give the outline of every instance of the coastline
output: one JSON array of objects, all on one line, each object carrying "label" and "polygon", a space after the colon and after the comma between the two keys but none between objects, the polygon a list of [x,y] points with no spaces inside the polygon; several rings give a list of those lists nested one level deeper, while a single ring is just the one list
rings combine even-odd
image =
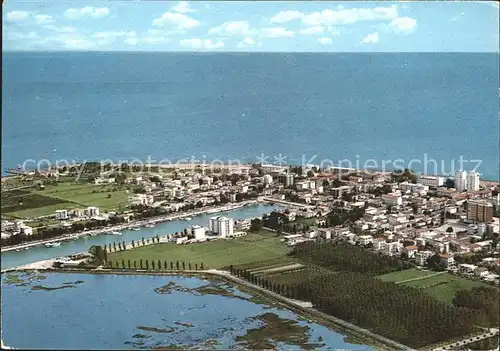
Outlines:
[{"label": "coastline", "polygon": [[377,349],[390,350],[416,351],[416,349],[404,345],[363,328],[338,318],[326,314],[312,307],[312,302],[290,299],[234,276],[226,271],[214,269],[203,270],[167,271],[150,271],[142,270],[130,271],[118,269],[96,269],[92,270],[86,269],[65,268],[61,269],[25,269],[13,268],[2,271],[2,274],[13,272],[26,272],[35,271],[39,273],[94,274],[125,275],[182,276],[187,276],[206,277],[224,281],[234,286],[243,288],[251,291],[252,295],[262,297],[271,303],[276,304],[306,318],[330,328],[337,332],[344,333],[346,337],[352,337]]},{"label": "coastline", "polygon": [[40,246],[49,243],[56,243],[88,236],[95,234],[99,235],[111,231],[117,231],[125,229],[129,227],[136,227],[145,226],[149,224],[153,224],[165,222],[171,220],[177,220],[187,217],[201,215],[209,213],[216,213],[230,211],[250,205],[256,205],[260,203],[258,200],[247,200],[239,203],[207,208],[200,210],[196,210],[185,212],[178,214],[170,214],[141,220],[133,221],[117,225],[86,231],[68,234],[52,239],[42,240],[15,245],[14,246],[2,247],[0,252],[6,252],[31,247]]}]

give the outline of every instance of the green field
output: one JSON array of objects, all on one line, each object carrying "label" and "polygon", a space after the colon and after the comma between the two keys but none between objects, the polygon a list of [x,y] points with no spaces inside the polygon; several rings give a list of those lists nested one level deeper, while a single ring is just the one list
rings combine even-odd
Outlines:
[{"label": "green field", "polygon": [[457,292],[461,290],[468,290],[475,287],[486,286],[493,288],[485,283],[456,276],[446,273],[441,275],[435,276],[420,280],[403,283],[401,284],[423,290],[427,294],[445,302],[451,303]]},{"label": "green field", "polygon": [[42,216],[53,215],[56,210],[82,208],[93,206],[99,207],[101,211],[107,211],[118,210],[128,205],[129,199],[129,195],[125,186],[113,185],[101,185],[69,183],[61,183],[57,185],[47,185],[44,190],[36,189],[16,190],[2,193],[2,214],[19,218],[30,218]]},{"label": "green field", "polygon": [[425,277],[429,275],[435,274],[437,272],[427,271],[423,271],[415,269],[407,269],[409,270],[398,271],[387,274],[382,275],[377,277],[379,279],[386,282],[393,282],[397,283],[398,282],[407,280],[412,279]]},{"label": "green field", "polygon": [[189,262],[193,264],[203,262],[204,266],[210,268],[218,269],[234,265],[239,265],[275,259],[283,260],[284,263],[291,261],[286,255],[289,251],[288,247],[280,241],[280,238],[275,236],[275,233],[263,231],[257,233],[250,233],[245,237],[241,237],[236,239],[226,240],[221,239],[204,243],[185,245],[170,244],[164,243],[141,247],[126,251],[108,254],[108,260],[115,261],[127,260],[136,261],[142,260],[182,261]]},{"label": "green field", "polygon": [[[407,286],[419,289],[423,291],[431,296],[448,303],[451,303],[457,292],[461,290],[466,290],[481,286],[491,286],[485,283],[460,277],[447,273],[436,275],[436,272],[430,271],[422,271],[415,269],[410,269],[408,270],[400,271],[378,276],[377,278],[386,282],[392,282],[397,283],[402,282],[401,285]],[[421,279],[405,282],[405,280],[423,278]]]},{"label": "green field", "polygon": [[55,210],[67,208],[73,205],[68,201],[36,193],[29,190],[14,190],[12,191],[1,193],[1,209],[2,213],[12,217],[23,218],[36,217],[54,213]]},{"label": "green field", "polygon": [[335,274],[335,272],[321,267],[310,265],[308,265],[303,268],[299,270],[292,270],[287,272],[271,273],[264,273],[264,277],[277,284],[298,284],[307,282],[309,279],[313,279],[319,276],[326,277],[324,275]]}]

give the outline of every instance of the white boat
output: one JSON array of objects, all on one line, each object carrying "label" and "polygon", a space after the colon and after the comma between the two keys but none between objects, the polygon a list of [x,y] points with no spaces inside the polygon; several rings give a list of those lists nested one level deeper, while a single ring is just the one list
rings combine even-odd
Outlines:
[{"label": "white boat", "polygon": [[132,228],[132,231],[138,231],[141,229],[139,228]]},{"label": "white boat", "polygon": [[96,236],[99,234],[97,233],[91,233],[90,236]]},{"label": "white boat", "polygon": [[56,247],[58,247],[62,244],[58,242],[56,243],[46,243],[45,246],[49,248]]},{"label": "white boat", "polygon": [[122,235],[122,232],[114,231],[110,234],[117,235]]},{"label": "white boat", "polygon": [[29,247],[25,247],[24,250],[29,250]]},{"label": "white boat", "polygon": [[17,249],[14,251],[19,252],[20,252],[20,249]]},{"label": "white boat", "polygon": [[190,217],[185,217],[184,219],[185,221],[189,221],[193,219]]},{"label": "white boat", "polygon": [[152,224],[148,224],[147,226],[146,224],[146,228],[153,228],[156,226]]}]

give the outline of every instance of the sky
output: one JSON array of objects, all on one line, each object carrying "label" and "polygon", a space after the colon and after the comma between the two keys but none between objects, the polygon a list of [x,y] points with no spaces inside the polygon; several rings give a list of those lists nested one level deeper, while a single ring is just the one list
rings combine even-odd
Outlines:
[{"label": "sky", "polygon": [[93,2],[52,0],[6,0],[3,6],[2,29],[3,33],[3,51],[193,51],[328,52],[499,52],[499,12],[498,3],[485,1],[477,2],[470,1],[376,2],[316,2],[312,1],[292,2],[195,1],[191,2],[155,1],[105,1]]}]

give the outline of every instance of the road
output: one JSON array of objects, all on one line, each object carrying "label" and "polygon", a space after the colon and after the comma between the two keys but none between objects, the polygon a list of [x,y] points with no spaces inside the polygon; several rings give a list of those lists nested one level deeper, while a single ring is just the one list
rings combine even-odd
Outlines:
[{"label": "road", "polygon": [[[492,337],[499,334],[499,329],[494,328],[490,328],[488,331],[482,334],[471,336],[464,337],[462,340],[455,342],[451,343],[441,347],[435,348],[431,351],[442,351],[453,350],[458,347],[462,347],[472,343]],[[496,350],[499,350],[499,347],[497,347]]]},{"label": "road", "polygon": [[314,208],[314,206],[298,203],[282,200],[276,199],[271,197],[267,197],[263,196],[265,197],[260,197],[259,200],[267,202],[282,204],[285,204],[290,206],[303,208],[312,209]]},{"label": "road", "polygon": [[439,272],[424,276],[420,277],[412,278],[396,282],[395,284],[399,284],[409,282],[421,280],[427,279],[432,277],[448,273],[445,271],[441,271],[443,272]]}]

